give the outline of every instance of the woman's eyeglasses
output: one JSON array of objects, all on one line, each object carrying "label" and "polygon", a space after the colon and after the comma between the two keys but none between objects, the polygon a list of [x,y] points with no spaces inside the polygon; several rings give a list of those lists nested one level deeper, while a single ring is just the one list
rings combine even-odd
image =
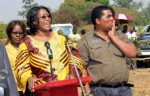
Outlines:
[{"label": "woman's eyeglasses", "polygon": [[24,33],[22,32],[11,32],[11,34],[16,35],[24,35]]},{"label": "woman's eyeglasses", "polygon": [[51,18],[51,15],[47,15],[49,16],[44,16],[38,17],[38,19],[43,18],[41,19]]}]

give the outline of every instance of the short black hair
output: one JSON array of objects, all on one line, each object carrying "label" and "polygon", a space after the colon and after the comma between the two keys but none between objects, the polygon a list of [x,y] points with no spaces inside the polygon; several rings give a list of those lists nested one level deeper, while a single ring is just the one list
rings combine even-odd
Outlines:
[{"label": "short black hair", "polygon": [[103,15],[103,11],[106,10],[110,10],[111,11],[113,16],[115,16],[115,12],[114,9],[108,6],[102,5],[98,6],[97,6],[92,10],[91,15],[91,23],[92,21],[93,25],[96,25],[96,20],[97,18],[101,18]]}]

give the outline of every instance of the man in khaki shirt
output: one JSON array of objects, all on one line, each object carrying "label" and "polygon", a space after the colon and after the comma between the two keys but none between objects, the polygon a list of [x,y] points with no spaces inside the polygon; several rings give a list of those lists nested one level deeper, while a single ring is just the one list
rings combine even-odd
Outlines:
[{"label": "man in khaki shirt", "polygon": [[94,26],[94,30],[91,32],[89,32],[82,37],[77,45],[78,48],[82,58],[84,62],[85,68],[87,69],[87,73],[85,69],[86,76],[88,73],[90,77],[91,75],[92,81],[90,84],[91,86],[90,88],[87,83],[86,85],[86,89],[90,94],[90,96],[132,96],[132,93],[130,89],[133,85],[128,83],[127,83],[129,75],[128,74],[128,70],[125,57],[127,57],[131,58],[136,56],[136,50],[135,46],[131,43],[125,35],[120,32],[116,32],[115,27],[115,22],[114,18],[115,14],[114,10],[110,7],[106,6],[97,6],[92,10],[91,17],[92,22]]}]

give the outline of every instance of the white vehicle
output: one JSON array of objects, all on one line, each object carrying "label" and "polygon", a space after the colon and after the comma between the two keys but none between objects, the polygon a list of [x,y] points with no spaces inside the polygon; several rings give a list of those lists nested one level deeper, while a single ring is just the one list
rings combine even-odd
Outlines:
[{"label": "white vehicle", "polygon": [[145,34],[150,34],[150,25],[146,25],[143,30],[142,32]]},{"label": "white vehicle", "polygon": [[146,46],[145,46],[139,50],[141,50],[141,56],[150,57],[150,25],[148,25],[146,26],[145,27],[143,30],[144,35],[138,38],[138,40],[142,41],[147,43]]},{"label": "white vehicle", "polygon": [[68,36],[69,36],[70,33],[73,33],[73,25],[69,23],[67,24],[52,24],[51,27],[53,32],[59,32],[57,31],[62,30],[63,34],[63,35]]}]

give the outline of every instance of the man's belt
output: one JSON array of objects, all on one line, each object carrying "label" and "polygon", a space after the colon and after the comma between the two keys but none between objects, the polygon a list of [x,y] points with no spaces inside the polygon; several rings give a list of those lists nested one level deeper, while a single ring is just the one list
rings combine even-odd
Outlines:
[{"label": "man's belt", "polygon": [[91,84],[91,86],[106,87],[109,88],[116,88],[124,86],[129,87],[134,87],[134,85],[129,83],[119,83],[117,84],[110,84],[112,85],[108,84]]}]

